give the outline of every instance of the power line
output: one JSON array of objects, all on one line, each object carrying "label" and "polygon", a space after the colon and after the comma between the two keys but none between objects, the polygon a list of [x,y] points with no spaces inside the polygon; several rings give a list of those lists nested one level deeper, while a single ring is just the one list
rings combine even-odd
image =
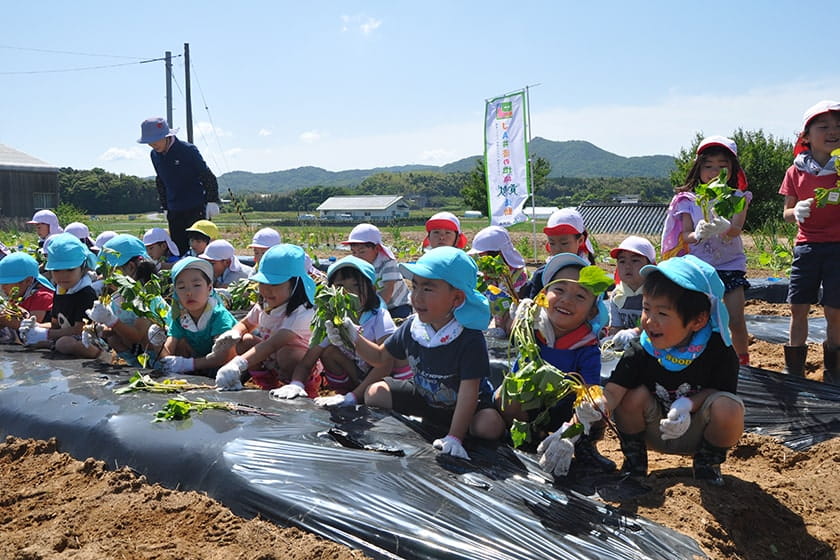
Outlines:
[{"label": "power line", "polygon": [[21,71],[0,71],[0,75],[27,75],[38,74],[75,72],[101,69],[128,66],[138,64],[144,64],[166,60],[163,58],[155,58],[151,59],[145,59],[134,62],[121,63],[106,65],[60,69]]},{"label": "power line", "polygon": [[0,45],[0,49],[16,50],[25,51],[58,54],[63,54],[83,56],[100,57],[119,58],[141,60],[146,57],[140,57],[123,55],[105,54],[89,53],[70,51],[55,50],[34,48],[10,46],[11,45]]}]

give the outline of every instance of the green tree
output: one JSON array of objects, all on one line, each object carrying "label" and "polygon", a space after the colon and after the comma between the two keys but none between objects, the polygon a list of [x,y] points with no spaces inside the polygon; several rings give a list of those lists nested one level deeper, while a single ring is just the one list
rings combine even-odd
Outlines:
[{"label": "green tree", "polygon": [[[478,158],[474,168],[468,174],[461,189],[462,196],[465,203],[469,208],[485,213],[489,213],[485,165],[484,158]],[[551,171],[551,164],[545,159],[540,156],[533,160],[532,175],[532,184],[535,193],[540,193],[547,183],[547,178]]]},{"label": "green tree", "polygon": [[[739,128],[729,137],[734,140],[738,148],[739,161],[748,179],[749,189],[754,196],[748,211],[745,228],[749,230],[759,228],[768,221],[781,221],[783,198],[778,191],[786,170],[792,162],[792,153],[793,145],[791,141],[776,138],[760,129],[756,131],[747,131]],[[676,167],[670,176],[671,184],[676,187],[683,184],[694,161],[696,149],[705,135],[697,132],[689,148],[682,148],[676,159]]]}]

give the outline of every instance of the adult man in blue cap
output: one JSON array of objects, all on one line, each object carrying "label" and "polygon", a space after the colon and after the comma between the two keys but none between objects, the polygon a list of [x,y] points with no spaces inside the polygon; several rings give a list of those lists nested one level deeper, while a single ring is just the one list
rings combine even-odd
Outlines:
[{"label": "adult man in blue cap", "polygon": [[182,255],[186,253],[189,247],[186,229],[199,220],[212,218],[220,212],[217,180],[203,159],[198,149],[193,145],[176,138],[177,129],[171,130],[164,118],[154,117],[141,122],[141,135],[137,142],[147,144],[152,148],[150,155],[156,173],[156,182],[161,208],[167,216],[170,235]]}]

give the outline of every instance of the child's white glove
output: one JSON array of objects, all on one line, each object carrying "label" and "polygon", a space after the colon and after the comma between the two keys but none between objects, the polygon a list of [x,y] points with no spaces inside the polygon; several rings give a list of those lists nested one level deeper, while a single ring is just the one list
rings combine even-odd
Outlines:
[{"label": "child's white glove", "polygon": [[86,315],[94,322],[103,324],[108,327],[113,327],[118,322],[118,318],[111,308],[97,299],[94,303],[92,308],[85,311]]},{"label": "child's white glove", "polygon": [[539,455],[539,464],[547,471],[557,476],[563,476],[567,475],[574,455],[574,444],[580,436],[578,435],[568,438],[563,438],[562,435],[571,425],[570,423],[564,423],[561,428],[553,433],[541,442],[536,450]]},{"label": "child's white glove", "polygon": [[357,400],[353,392],[349,392],[344,395],[335,395],[323,397],[318,397],[314,399],[315,404],[322,407],[345,407],[354,406],[357,404]]},{"label": "child's white glove", "polygon": [[441,451],[442,453],[447,454],[467,460],[472,460],[464,448],[460,439],[451,435],[447,435],[443,438],[434,440],[433,447]]},{"label": "child's white glove", "polygon": [[149,342],[152,346],[159,347],[163,345],[166,341],[167,337],[167,332],[165,328],[153,323],[149,327],[147,331],[147,337]]},{"label": "child's white glove", "polygon": [[723,234],[731,227],[731,223],[724,218],[716,216],[709,222],[701,219],[696,225],[694,233],[695,237],[698,241]]},{"label": "child's white glove", "polygon": [[526,309],[527,304],[533,304],[533,300],[530,298],[521,298],[518,303],[516,302],[512,302],[509,310],[511,318],[515,320],[518,313],[522,310]]},{"label": "child's white glove", "polygon": [[167,373],[181,373],[194,371],[194,359],[180,356],[166,356],[159,359],[159,362],[162,370]]},{"label": "child's white glove", "polygon": [[[358,336],[359,326],[354,323],[349,317],[344,317],[343,323],[340,327],[336,326],[332,321],[327,321],[326,324],[327,337],[330,343],[335,346],[346,349],[353,352]],[[348,348],[341,335],[341,326],[343,328],[352,346]]]},{"label": "child's white glove", "polygon": [[248,361],[243,356],[237,356],[218,369],[215,380],[217,389],[221,391],[236,391],[244,389],[241,382],[241,373],[248,369]]},{"label": "child's white glove", "polygon": [[596,398],[594,404],[587,400],[584,401],[575,408],[575,413],[579,422],[583,425],[584,433],[589,434],[591,425],[602,420],[607,414],[607,403],[605,398],[602,396]]},{"label": "child's white glove", "polygon": [[550,320],[546,309],[540,306],[534,320],[534,329],[543,335],[542,336],[545,340],[546,345],[551,348],[554,346],[555,338],[555,334],[553,326]]},{"label": "child's white glove", "polygon": [[809,198],[807,199],[798,201],[795,205],[793,211],[795,218],[798,223],[802,223],[806,218],[810,217],[811,211],[811,207],[814,201],[814,198]]},{"label": "child's white glove", "polygon": [[688,429],[691,423],[691,417],[692,401],[686,397],[681,397],[673,402],[666,418],[660,420],[660,424],[661,438],[664,440],[680,438]]},{"label": "child's white glove", "polygon": [[206,219],[210,220],[214,217],[220,214],[220,208],[218,204],[214,202],[207,202],[205,207],[205,211]]},{"label": "child's white glove", "polygon": [[295,380],[281,387],[269,390],[269,396],[276,400],[280,400],[293,399],[299,397],[308,397],[308,396],[303,383]]},{"label": "child's white glove", "polygon": [[236,329],[229,329],[218,336],[215,340],[211,352],[217,356],[225,353],[233,346],[241,340],[241,333]]},{"label": "child's white glove", "polygon": [[48,340],[48,329],[38,325],[35,317],[29,317],[22,320],[18,330],[20,338],[24,345],[32,345]]},{"label": "child's white glove", "polygon": [[636,328],[627,328],[629,329],[624,329],[617,332],[612,336],[613,347],[617,349],[624,350],[635,340],[639,338],[640,334]]}]

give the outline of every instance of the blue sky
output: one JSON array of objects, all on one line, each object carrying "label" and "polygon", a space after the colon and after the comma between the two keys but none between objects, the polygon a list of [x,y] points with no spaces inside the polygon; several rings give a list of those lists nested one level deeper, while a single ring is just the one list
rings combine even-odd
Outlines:
[{"label": "blue sky", "polygon": [[[783,2],[560,2],[461,2],[432,0],[421,2],[239,2],[147,0],[141,3],[69,2],[23,2],[3,4],[4,32],[0,40],[0,142],[50,163],[80,169],[100,167],[113,172],[152,175],[147,147],[136,143],[143,118],[165,114],[164,62],[138,64],[141,60],[181,54],[185,43],[190,43],[195,141],[216,174],[237,170],[264,172],[311,165],[336,170],[419,163],[439,165],[482,152],[484,100],[530,85],[532,135],[555,140],[586,140],[622,156],[678,153],[697,133],[729,134],[738,127],[792,139],[800,127],[803,110],[820,99],[840,99],[840,74],[836,69],[836,19],[831,2],[809,2],[795,12]],[[186,140],[183,58],[174,59],[174,124]]]}]

